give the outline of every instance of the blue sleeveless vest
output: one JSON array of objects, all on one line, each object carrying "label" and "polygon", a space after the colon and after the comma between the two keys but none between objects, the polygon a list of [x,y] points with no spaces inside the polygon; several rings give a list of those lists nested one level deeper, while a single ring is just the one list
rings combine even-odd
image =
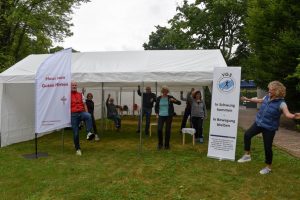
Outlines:
[{"label": "blue sleeveless vest", "polygon": [[269,101],[270,98],[269,95],[267,95],[264,100],[261,106],[259,111],[256,116],[256,122],[257,126],[262,127],[266,129],[271,131],[275,131],[278,130],[280,118],[282,112],[280,108],[281,103],[284,102],[284,99],[282,98]]}]

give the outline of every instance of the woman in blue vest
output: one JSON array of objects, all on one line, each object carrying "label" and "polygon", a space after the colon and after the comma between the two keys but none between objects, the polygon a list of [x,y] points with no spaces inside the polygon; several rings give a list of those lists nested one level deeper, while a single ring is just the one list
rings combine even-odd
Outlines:
[{"label": "woman in blue vest", "polygon": [[248,101],[256,103],[262,103],[260,108],[256,116],[255,122],[253,124],[245,133],[244,138],[244,146],[245,154],[237,161],[240,163],[251,161],[250,150],[251,142],[251,138],[257,134],[262,133],[264,145],[265,155],[265,159],[266,167],[260,170],[260,174],[267,174],[271,172],[271,168],[273,155],[272,150],[272,145],[275,134],[278,129],[279,125],[280,117],[282,113],[288,118],[295,119],[300,117],[300,113],[293,114],[289,112],[287,105],[284,100],[286,93],[286,89],[284,85],[278,81],[273,81],[268,84],[268,95],[261,99],[257,99],[251,98],[241,97],[241,101]]},{"label": "woman in blue vest", "polygon": [[[174,108],[173,104],[181,105],[181,101],[177,100],[177,99],[170,95],[168,95],[169,91],[169,90],[167,86],[163,86],[161,90],[162,95],[157,98],[155,106],[155,111],[156,115],[158,118],[158,150],[162,149],[163,147],[168,150],[170,147],[169,143],[171,132],[171,126],[174,113]],[[166,125],[165,141],[163,144],[163,129],[165,123]]]}]

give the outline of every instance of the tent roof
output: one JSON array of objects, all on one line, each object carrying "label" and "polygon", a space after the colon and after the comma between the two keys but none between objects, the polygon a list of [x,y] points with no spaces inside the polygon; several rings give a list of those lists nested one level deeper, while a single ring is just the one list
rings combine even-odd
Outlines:
[{"label": "tent roof", "polygon": [[[179,85],[204,85],[211,84],[213,77],[213,71],[214,67],[227,67],[220,50],[150,50],[146,51],[125,51],[103,52],[72,53],[72,79],[82,84],[98,84],[102,82],[107,86],[132,86],[142,82],[149,83],[159,82],[160,83],[174,86]],[[42,54],[40,55],[30,55],[0,74],[0,83],[34,83],[36,71],[39,66],[50,54]]]}]

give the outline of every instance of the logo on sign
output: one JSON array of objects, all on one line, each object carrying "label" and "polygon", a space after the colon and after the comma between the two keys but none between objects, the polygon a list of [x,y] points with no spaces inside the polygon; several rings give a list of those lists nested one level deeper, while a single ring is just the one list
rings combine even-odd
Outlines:
[{"label": "logo on sign", "polygon": [[233,78],[231,73],[225,72],[226,73],[222,73],[220,78],[219,79],[217,83],[217,86],[220,92],[225,93],[230,93],[235,87],[235,82]]}]

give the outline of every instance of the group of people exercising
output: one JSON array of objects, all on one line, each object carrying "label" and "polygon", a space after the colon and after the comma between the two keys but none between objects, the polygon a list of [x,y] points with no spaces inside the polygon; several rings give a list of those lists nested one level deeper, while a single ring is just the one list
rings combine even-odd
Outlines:
[{"label": "group of people exercising", "polygon": [[[265,162],[267,166],[260,171],[260,174],[267,174],[271,172],[272,158],[273,158],[272,147],[274,137],[279,125],[280,117],[282,113],[288,118],[293,119],[300,119],[300,113],[293,114],[289,112],[287,105],[284,100],[286,93],[286,88],[280,81],[271,81],[268,86],[268,94],[263,98],[253,98],[241,97],[241,100],[262,104],[256,116],[255,123],[244,133],[244,146],[245,154],[237,161],[240,163],[251,161],[250,150],[251,142],[251,138],[257,134],[262,133],[265,152]],[[148,85],[145,92],[141,92],[140,86],[138,86],[137,94],[142,97],[142,108],[139,122],[137,132],[140,132],[140,123],[145,115],[146,119],[145,134],[149,135],[150,119],[152,113],[153,105],[157,119],[158,144],[157,147],[158,150],[165,149],[170,149],[170,140],[172,121],[174,114],[174,104],[180,105],[181,101],[169,94],[169,88],[166,86],[162,86],[160,96],[156,96]],[[95,123],[93,95],[88,92],[86,101],[83,94],[77,91],[77,82],[71,82],[71,122],[73,133],[74,144],[77,155],[82,155],[79,142],[79,123],[84,120],[86,124],[87,140],[100,140]],[[195,135],[196,139],[199,143],[203,143],[203,122],[207,115],[206,107],[200,91],[193,88],[183,98],[183,92],[180,92],[180,97],[182,101],[186,101],[186,105],[182,121],[180,130],[186,127],[187,119],[190,118],[191,125],[196,131]],[[109,94],[106,101],[107,113],[107,117],[114,121],[117,130],[121,129],[121,119],[117,110],[120,106],[114,104],[114,100]],[[163,129],[165,126],[165,137],[163,137]]]}]

